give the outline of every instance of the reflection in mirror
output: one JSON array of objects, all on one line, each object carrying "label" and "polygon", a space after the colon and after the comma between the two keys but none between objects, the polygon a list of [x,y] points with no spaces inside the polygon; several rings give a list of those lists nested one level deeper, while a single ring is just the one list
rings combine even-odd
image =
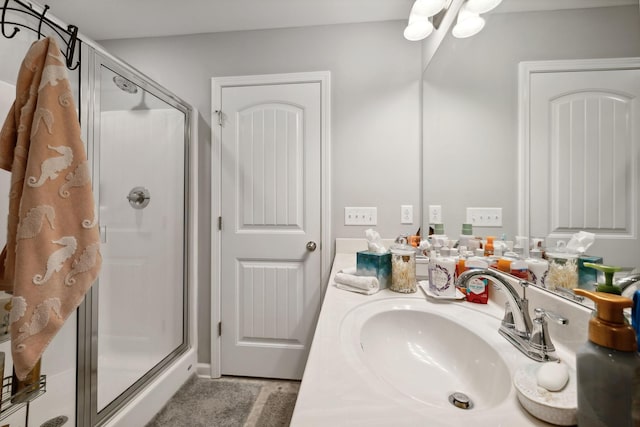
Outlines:
[{"label": "reflection in mirror", "polygon": [[[624,192],[608,197],[614,191],[600,184],[597,191],[585,186],[592,183],[593,157],[585,156],[585,148],[575,148],[562,157],[574,171],[572,188],[580,188],[579,197],[566,195],[566,205],[548,205],[554,181],[540,178],[551,174],[554,155],[532,158],[528,150],[521,149],[522,130],[526,124],[519,120],[521,109],[519,94],[519,64],[523,62],[640,57],[640,26],[638,1],[632,0],[589,2],[580,0],[549,2],[555,10],[544,10],[539,1],[504,0],[498,8],[485,16],[486,26],[478,35],[464,39],[455,39],[449,32],[423,73],[423,229],[427,229],[429,205],[441,205],[446,235],[457,237],[467,219],[467,207],[502,207],[502,227],[473,227],[475,236],[494,236],[512,241],[519,235],[544,238],[546,246],[553,246],[558,238],[566,241],[581,229],[596,232],[596,241],[587,254],[602,257],[604,263],[623,266],[628,271],[640,267],[640,219],[639,188],[640,150],[637,127],[640,120],[630,120],[625,129],[637,139],[629,141],[620,159],[628,170],[624,176]],[[602,234],[616,235],[612,224],[596,225],[579,221],[570,226],[564,223],[554,230],[532,222],[539,218],[550,220],[552,214],[566,214],[570,208],[575,217],[584,218],[586,213],[600,212],[608,202],[607,208],[625,206],[625,231],[616,236],[627,246],[605,243]],[[542,185],[542,200],[533,197],[523,183]],[[600,149],[613,147],[605,136],[599,135]],[[599,199],[579,199],[591,191],[603,194]],[[552,145],[552,137],[543,133],[539,144]],[[585,133],[592,136],[597,131],[587,126]],[[591,144],[590,139],[583,136],[581,144]],[[640,78],[630,79],[637,87]],[[634,195],[633,200],[627,200],[625,194]],[[611,179],[620,179],[614,170]]]}]

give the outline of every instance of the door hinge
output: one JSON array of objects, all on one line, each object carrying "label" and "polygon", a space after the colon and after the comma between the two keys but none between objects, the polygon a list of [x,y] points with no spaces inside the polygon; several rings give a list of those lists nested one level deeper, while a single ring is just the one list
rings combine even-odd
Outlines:
[{"label": "door hinge", "polygon": [[222,323],[220,322],[218,322],[218,336],[220,337],[222,333]]},{"label": "door hinge", "polygon": [[222,111],[220,110],[215,110],[214,112],[217,114],[218,118],[218,125],[221,126],[223,125],[223,120]]},{"label": "door hinge", "polygon": [[222,231],[222,218],[220,215],[218,218],[218,230]]}]

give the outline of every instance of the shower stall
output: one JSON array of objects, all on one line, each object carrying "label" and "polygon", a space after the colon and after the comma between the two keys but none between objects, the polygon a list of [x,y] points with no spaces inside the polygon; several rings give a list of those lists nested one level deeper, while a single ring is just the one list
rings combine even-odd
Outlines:
[{"label": "shower stall", "polygon": [[[188,208],[188,148],[190,108],[135,72],[104,53],[95,50],[83,56],[84,62],[91,64],[86,89],[81,86],[81,93],[88,93],[87,127],[92,133],[89,157],[93,158],[94,192],[98,201],[103,266],[98,282],[93,288],[79,323],[88,328],[91,324],[90,340],[85,340],[78,350],[89,364],[79,371],[79,389],[81,395],[89,396],[88,405],[82,407],[78,415],[85,425],[100,425],[109,420],[139,392],[141,386],[153,379],[189,349],[188,309]],[[97,346],[91,341],[97,338]]]},{"label": "shower stall", "polygon": [[[196,360],[194,329],[195,271],[194,213],[190,206],[194,203],[195,163],[190,161],[193,111],[189,105],[141,73],[80,36],[74,58],[79,64],[78,68],[68,70],[91,169],[103,261],[99,278],[87,295],[76,316],[72,316],[52,342],[42,358],[42,373],[46,375],[46,392],[29,404],[28,425],[37,426],[56,419],[68,426],[124,426],[143,425],[194,371]],[[13,38],[0,37],[0,121],[4,119],[15,94],[12,90],[20,63],[29,46],[39,35],[20,30]],[[0,424],[24,425],[26,407],[4,419],[0,409]],[[0,217],[5,218],[7,172],[0,171],[1,200]],[[10,346],[5,341],[0,348],[8,356],[4,374],[11,372]],[[38,26],[37,19],[28,16],[11,18],[27,25]],[[64,29],[65,25],[48,16],[52,24]],[[36,11],[44,10],[36,4],[23,4]],[[63,33],[60,44],[65,42]]]}]

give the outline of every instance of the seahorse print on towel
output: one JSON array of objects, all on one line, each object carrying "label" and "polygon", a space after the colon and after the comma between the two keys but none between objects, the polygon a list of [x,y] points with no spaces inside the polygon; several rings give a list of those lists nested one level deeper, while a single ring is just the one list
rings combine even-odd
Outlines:
[{"label": "seahorse print on towel", "polygon": [[31,138],[33,138],[37,133],[40,127],[40,123],[42,122],[44,123],[49,134],[51,135],[53,132],[54,117],[52,112],[45,108],[39,107],[35,112],[33,120],[33,125],[31,133]]},{"label": "seahorse print on towel", "polygon": [[12,167],[11,181],[9,198],[13,199],[14,198],[18,197],[23,187],[23,181],[24,181],[27,158],[27,152],[24,147],[20,146],[16,146],[14,152],[14,157]]},{"label": "seahorse print on towel", "polygon": [[11,300],[11,308],[9,316],[9,323],[12,324],[14,323],[24,316],[27,307],[27,303],[25,298],[21,296],[14,296]]},{"label": "seahorse print on towel", "polygon": [[40,233],[45,218],[47,219],[52,230],[56,228],[54,227],[55,215],[55,211],[53,207],[49,205],[40,205],[30,209],[24,218],[19,223],[17,231],[17,240],[33,238]]},{"label": "seahorse print on towel", "polygon": [[66,91],[58,97],[58,101],[60,105],[64,107],[68,107],[72,105],[73,97],[73,95],[71,91]]},{"label": "seahorse print on towel", "polygon": [[76,282],[74,276],[91,270],[96,264],[99,254],[99,241],[86,247],[81,256],[73,262],[71,271],[66,276],[64,281],[67,286],[73,286]]},{"label": "seahorse print on towel", "polygon": [[73,187],[81,187],[90,182],[90,173],[88,165],[86,161],[84,161],[78,165],[74,171],[67,174],[66,178],[65,178],[67,182],[62,185],[59,190],[59,195],[63,198],[68,198],[70,195],[69,189]]},{"label": "seahorse print on towel", "polygon": [[48,144],[48,148],[62,154],[62,156],[47,158],[49,159],[44,160],[41,166],[41,175],[39,179],[33,176],[29,176],[27,183],[30,187],[41,187],[47,179],[53,180],[57,178],[59,173],[70,166],[73,160],[73,152],[71,148],[66,146],[55,147]]},{"label": "seahorse print on towel", "polygon": [[18,330],[19,333],[14,343],[17,351],[19,352],[23,351],[26,347],[22,342],[28,338],[39,333],[48,325],[51,318],[51,310],[57,318],[62,318],[61,311],[61,302],[59,298],[53,297],[45,300],[41,303],[37,305],[33,312],[30,322],[25,322]]},{"label": "seahorse print on towel", "polygon": [[38,95],[37,87],[34,85],[29,87],[29,91],[22,94],[26,97],[20,110],[20,120],[17,131],[19,133],[23,132],[28,129],[31,123],[31,113],[36,109],[37,93]]},{"label": "seahorse print on towel", "polygon": [[77,248],[77,240],[72,236],[65,236],[58,240],[51,242],[63,246],[63,248],[57,250],[50,255],[47,262],[45,275],[37,274],[33,277],[32,282],[36,285],[42,285],[48,281],[55,272],[59,272],[63,267],[64,263],[74,254]]},{"label": "seahorse print on towel", "polygon": [[65,66],[47,65],[44,69],[42,75],[38,91],[42,90],[42,88],[48,84],[55,87],[58,83],[58,81],[62,81],[67,79],[67,74]]},{"label": "seahorse print on towel", "polygon": [[95,207],[94,205],[93,219],[84,219],[81,224],[83,229],[90,229],[96,226],[98,222],[98,217],[96,214]]}]

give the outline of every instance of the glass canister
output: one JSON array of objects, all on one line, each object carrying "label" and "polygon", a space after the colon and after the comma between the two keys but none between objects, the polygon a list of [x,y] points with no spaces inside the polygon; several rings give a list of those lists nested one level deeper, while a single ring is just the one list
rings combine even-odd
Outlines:
[{"label": "glass canister", "polygon": [[413,293],[417,291],[415,250],[400,248],[393,248],[391,251],[391,257],[392,273],[390,290],[402,293]]},{"label": "glass canister", "polygon": [[557,288],[574,289],[578,286],[578,262],[577,264],[578,255],[563,253],[551,253],[547,252],[547,256],[549,263],[549,270],[545,282],[545,286],[549,289],[553,290]]}]

